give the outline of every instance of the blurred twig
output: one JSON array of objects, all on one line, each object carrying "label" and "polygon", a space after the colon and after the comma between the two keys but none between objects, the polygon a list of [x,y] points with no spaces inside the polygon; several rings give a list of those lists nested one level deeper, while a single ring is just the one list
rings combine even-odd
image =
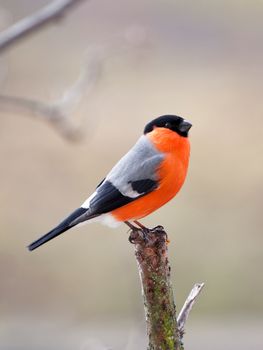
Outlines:
[{"label": "blurred twig", "polygon": [[[103,47],[97,48],[88,63],[84,65],[81,74],[74,84],[69,88],[59,100],[51,103],[44,102],[25,97],[0,95],[0,109],[7,109],[13,112],[23,113],[39,117],[51,123],[62,136],[70,140],[80,140],[85,133],[85,128],[81,125],[73,121],[72,117],[73,111],[86,92],[93,87],[102,69],[102,66],[105,60],[106,54],[114,54],[116,48],[106,45]],[[52,21],[60,19],[65,14],[67,10],[83,0],[55,0],[39,10],[16,23],[0,33],[0,53],[14,44],[20,39],[26,37],[31,33],[36,31]],[[134,29],[127,37],[122,38],[118,52],[120,48],[124,49],[130,45],[135,46],[142,43],[141,37],[145,38],[143,30],[136,31],[134,36]]]},{"label": "blurred twig", "polygon": [[22,38],[41,28],[45,25],[50,23],[51,21],[55,21],[61,18],[66,12],[70,8],[84,0],[55,0],[49,4],[32,14],[12,25],[0,33],[0,52],[8,48]]},{"label": "blurred twig", "polygon": [[82,97],[88,93],[94,85],[100,74],[102,66],[102,57],[97,53],[90,57],[89,59],[83,67],[81,72],[78,78],[73,85],[68,88],[61,98],[54,102],[49,103],[22,97],[0,95],[0,109],[6,109],[13,112],[19,113],[23,113],[41,118],[51,123],[62,136],[70,140],[79,140],[84,134],[83,126],[76,123],[72,120],[73,110],[75,109]]},{"label": "blurred twig", "polygon": [[[0,95],[0,109],[5,108],[19,113],[23,112],[31,115],[40,117],[50,122],[58,131],[64,137],[71,140],[76,140],[80,139],[83,133],[79,125],[73,122],[71,114],[76,106],[87,90],[93,86],[100,72],[101,66],[100,58],[98,56],[90,58],[88,63],[84,65],[80,75],[76,81],[64,94],[60,99],[52,103],[48,103],[28,98],[12,96]],[[0,52],[10,47],[19,40],[38,30],[51,22],[62,18],[69,9],[84,0],[55,0],[44,7],[32,14],[12,25],[0,33]]]}]

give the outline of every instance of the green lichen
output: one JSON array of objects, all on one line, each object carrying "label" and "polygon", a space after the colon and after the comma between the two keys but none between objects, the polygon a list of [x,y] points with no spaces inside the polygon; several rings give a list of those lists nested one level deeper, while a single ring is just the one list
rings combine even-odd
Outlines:
[{"label": "green lichen", "polygon": [[163,275],[159,275],[154,272],[151,275],[151,279],[153,282],[152,294],[150,298],[147,298],[148,302],[146,306],[148,310],[148,315],[151,320],[152,331],[151,332],[151,337],[158,338],[159,350],[168,350],[183,349],[177,346],[178,338],[175,332],[176,328],[175,307],[174,305],[172,293],[169,292],[171,287],[167,285],[167,281],[164,279]]},{"label": "green lichen", "polygon": [[144,241],[139,242],[136,248],[136,255],[139,267],[143,288],[145,310],[147,322],[147,331],[149,338],[149,343],[148,350],[183,350],[178,331],[176,317],[176,312],[173,295],[172,287],[170,281],[170,269],[167,254],[166,240],[164,231],[162,231],[163,235],[156,236],[156,232],[153,232],[153,236],[148,237],[147,246]]}]

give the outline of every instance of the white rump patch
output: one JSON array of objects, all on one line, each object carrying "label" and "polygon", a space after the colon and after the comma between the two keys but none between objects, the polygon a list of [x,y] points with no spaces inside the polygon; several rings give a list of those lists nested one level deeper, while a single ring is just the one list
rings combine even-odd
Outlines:
[{"label": "white rump patch", "polygon": [[114,228],[119,227],[122,222],[115,219],[110,213],[105,213],[107,214],[102,214],[97,217],[93,218],[89,220],[84,221],[76,225],[76,227],[79,227],[88,224],[96,222],[99,222],[109,227]]},{"label": "white rump patch", "polygon": [[110,213],[106,213],[101,215],[97,218],[101,223],[112,228],[115,228],[119,226],[122,222],[115,219]]}]

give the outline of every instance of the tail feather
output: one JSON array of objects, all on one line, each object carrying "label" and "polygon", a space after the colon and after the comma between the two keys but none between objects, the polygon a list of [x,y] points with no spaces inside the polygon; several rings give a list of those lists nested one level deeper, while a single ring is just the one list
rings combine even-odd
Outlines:
[{"label": "tail feather", "polygon": [[70,226],[68,227],[58,227],[52,230],[35,241],[28,246],[28,249],[31,251],[35,249],[52,239],[64,232],[71,228]]},{"label": "tail feather", "polygon": [[[35,249],[66,231],[83,221],[83,214],[84,214],[89,210],[81,207],[77,209],[64,220],[57,226],[46,234],[41,237],[29,245],[28,248],[31,251]],[[89,218],[87,217],[86,216],[85,220]]]}]

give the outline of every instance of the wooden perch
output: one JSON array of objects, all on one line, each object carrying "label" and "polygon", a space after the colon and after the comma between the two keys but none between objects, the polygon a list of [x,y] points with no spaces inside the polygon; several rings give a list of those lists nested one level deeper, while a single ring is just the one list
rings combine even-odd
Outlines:
[{"label": "wooden perch", "polygon": [[191,296],[191,302],[189,302],[189,296],[180,315],[182,315],[177,322],[176,315],[176,306],[174,302],[173,291],[170,278],[170,272],[171,270],[168,258],[167,239],[167,235],[162,226],[157,226],[156,228],[147,230],[146,234],[140,229],[131,231],[130,239],[135,245],[135,254],[138,265],[139,273],[141,281],[144,303],[148,336],[149,340],[148,350],[183,350],[182,338],[186,319],[193,305],[195,299],[199,293],[203,285],[199,285],[198,292]]}]

